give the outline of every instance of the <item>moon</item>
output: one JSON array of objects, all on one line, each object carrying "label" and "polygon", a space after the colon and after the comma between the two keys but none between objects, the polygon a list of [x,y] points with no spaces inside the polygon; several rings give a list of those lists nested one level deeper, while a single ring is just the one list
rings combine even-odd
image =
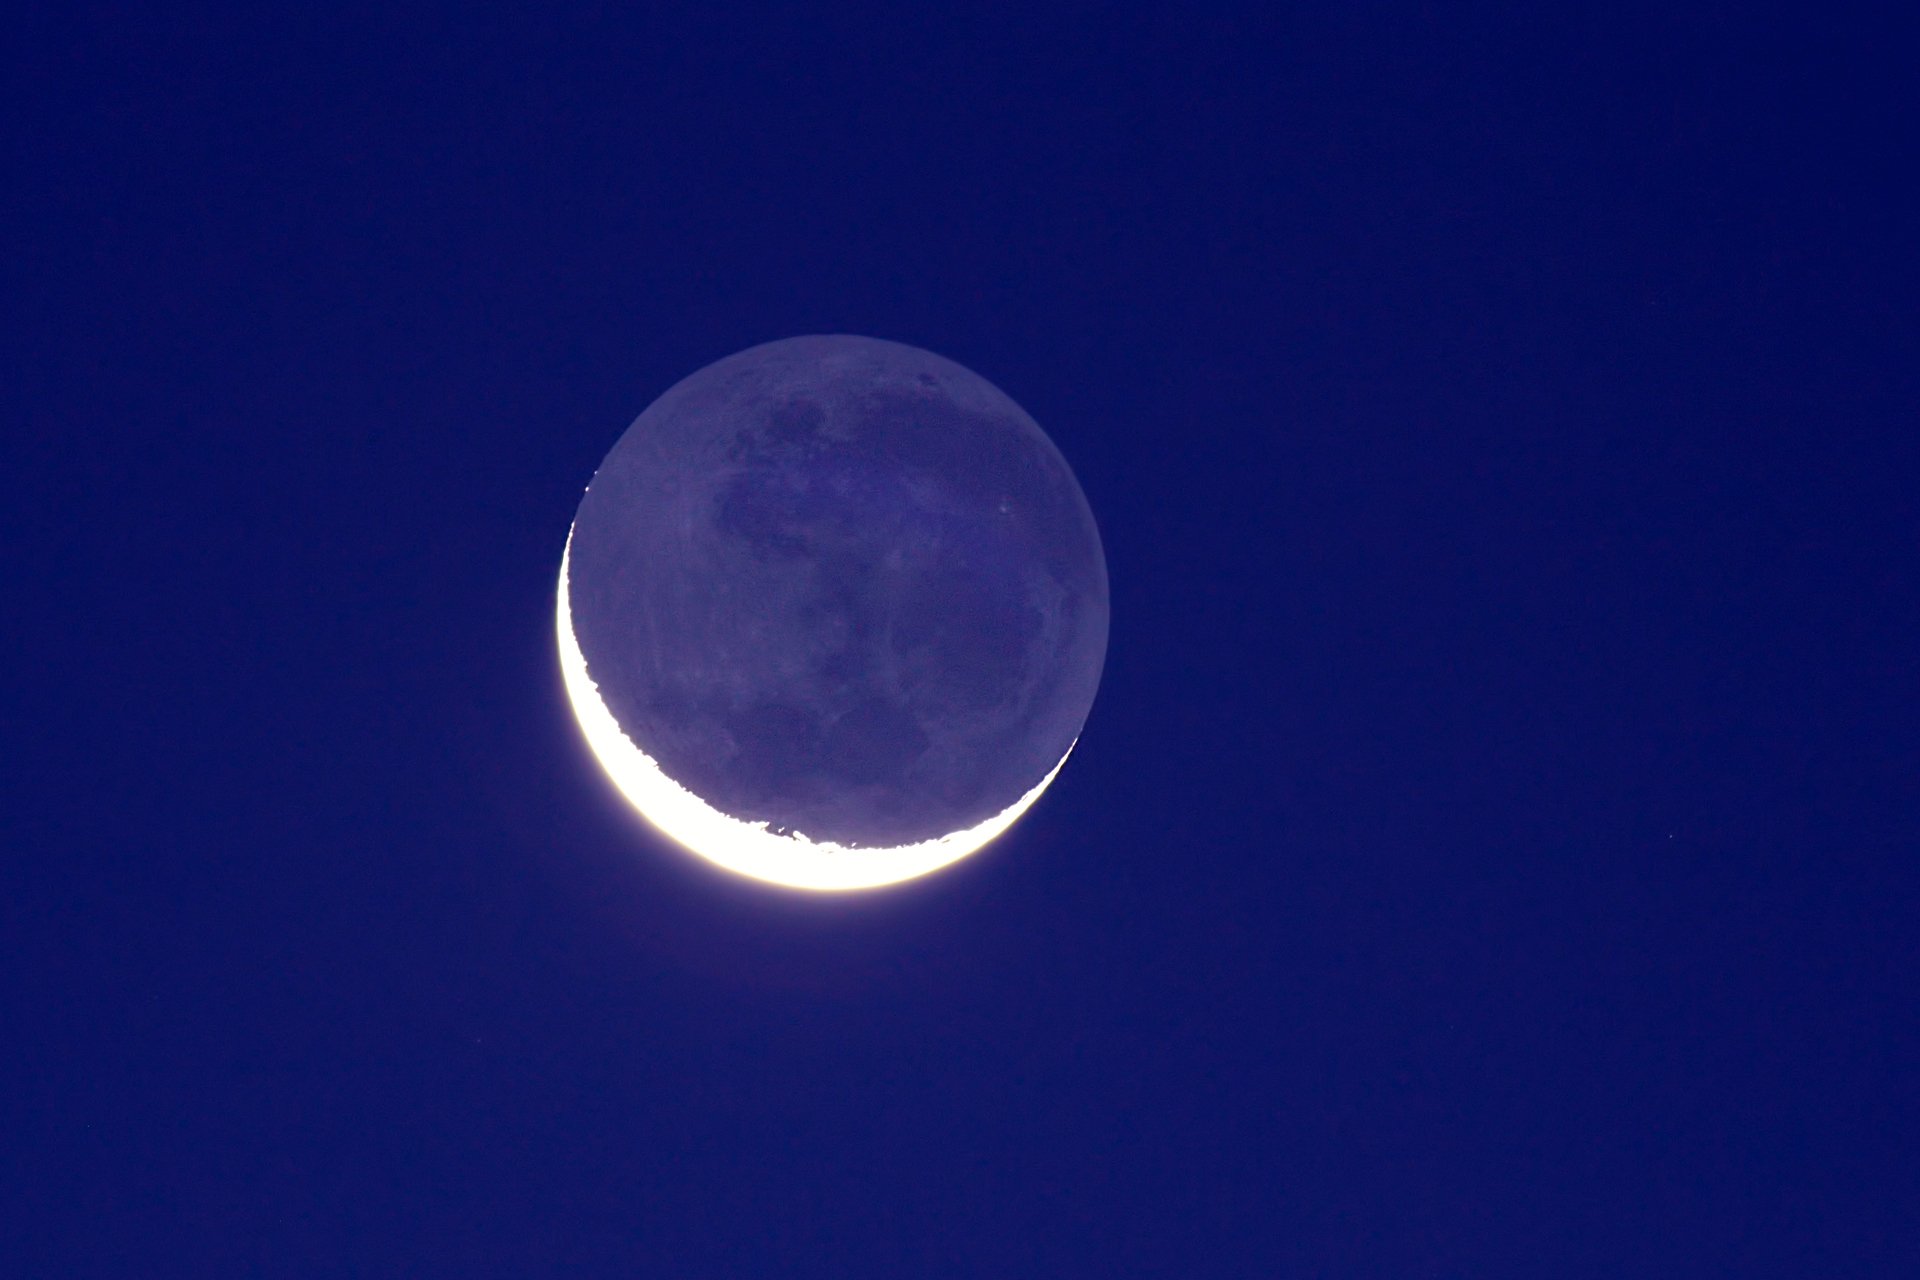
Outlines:
[{"label": "moon", "polygon": [[562,552],[555,620],[564,685],[583,736],[610,780],[648,822],[690,852],[724,869],[775,885],[822,892],[873,888],[923,876],[979,850],[1017,821],[1057,777],[1084,726],[1102,673],[1109,623],[1108,579],[1098,529],[1072,470],[1036,423],[996,386],[954,362],[911,346],[848,334],[772,341],[723,359],[683,379],[647,408],[613,446],[587,487]]}]

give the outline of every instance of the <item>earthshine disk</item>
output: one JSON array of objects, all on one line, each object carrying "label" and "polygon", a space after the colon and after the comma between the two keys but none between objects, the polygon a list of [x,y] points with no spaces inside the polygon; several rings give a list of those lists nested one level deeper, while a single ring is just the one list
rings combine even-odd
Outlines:
[{"label": "earthshine disk", "polygon": [[564,548],[555,614],[563,676],[582,733],[615,786],[659,830],[712,863],[767,882],[816,891],[870,888],[920,876],[976,851],[1015,822],[1057,776],[1083,725],[1099,681],[1108,624],[1107,580],[1096,525],[1070,469],[1032,419],[989,382],[936,354],[876,339],[839,335],[789,339],[752,348],[702,369],[668,390],[619,439],[589,484]]}]

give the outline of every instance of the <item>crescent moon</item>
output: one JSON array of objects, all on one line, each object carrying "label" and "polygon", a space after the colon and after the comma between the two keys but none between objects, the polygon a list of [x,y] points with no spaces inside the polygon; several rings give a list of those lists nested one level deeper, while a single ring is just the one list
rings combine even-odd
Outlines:
[{"label": "crescent moon", "polygon": [[774,832],[767,823],[750,823],[723,813],[667,776],[624,732],[599,692],[574,632],[569,597],[569,574],[572,531],[570,527],[557,590],[556,627],[563,680],[577,723],[592,752],[614,786],[651,825],[689,851],[722,869],[769,884],[806,891],[831,892],[871,889],[914,879],[952,864],[983,847],[1012,826],[1042,794],[1064,765],[1074,743],[1050,771],[1014,804],[974,826],[922,842],[890,848],[856,847],[811,839],[798,832]]}]

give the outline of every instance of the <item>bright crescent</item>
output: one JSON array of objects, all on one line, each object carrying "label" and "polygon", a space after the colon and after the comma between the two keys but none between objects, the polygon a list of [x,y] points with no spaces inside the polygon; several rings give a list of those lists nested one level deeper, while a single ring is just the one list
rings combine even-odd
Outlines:
[{"label": "bright crescent", "polygon": [[766,883],[807,891],[830,892],[876,888],[920,877],[967,857],[1004,832],[1038,799],[1059,772],[1074,744],[1036,785],[1012,805],[975,826],[915,844],[884,848],[856,847],[811,840],[801,833],[775,834],[766,823],[750,823],[724,814],[668,777],[625,733],[600,695],[574,633],[569,599],[570,527],[558,584],[556,618],[560,662],[568,697],[583,736],[612,783],[650,824],[692,853],[723,869]]}]

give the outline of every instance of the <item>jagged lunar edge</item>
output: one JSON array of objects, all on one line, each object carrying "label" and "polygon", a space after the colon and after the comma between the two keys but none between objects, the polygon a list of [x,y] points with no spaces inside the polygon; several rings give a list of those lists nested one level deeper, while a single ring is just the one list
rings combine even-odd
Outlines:
[{"label": "jagged lunar edge", "polygon": [[775,835],[766,823],[750,823],[724,814],[671,779],[624,732],[598,692],[572,628],[569,595],[570,527],[559,578],[556,618],[560,660],[565,685],[579,728],[610,780],[644,818],[689,851],[729,871],[777,885],[813,891],[843,891],[880,887],[925,875],[973,853],[1007,830],[1043,793],[1064,765],[1078,738],[1053,768],[1015,804],[973,827],[920,843],[888,848],[849,847],[830,842],[816,842],[799,833]]}]

